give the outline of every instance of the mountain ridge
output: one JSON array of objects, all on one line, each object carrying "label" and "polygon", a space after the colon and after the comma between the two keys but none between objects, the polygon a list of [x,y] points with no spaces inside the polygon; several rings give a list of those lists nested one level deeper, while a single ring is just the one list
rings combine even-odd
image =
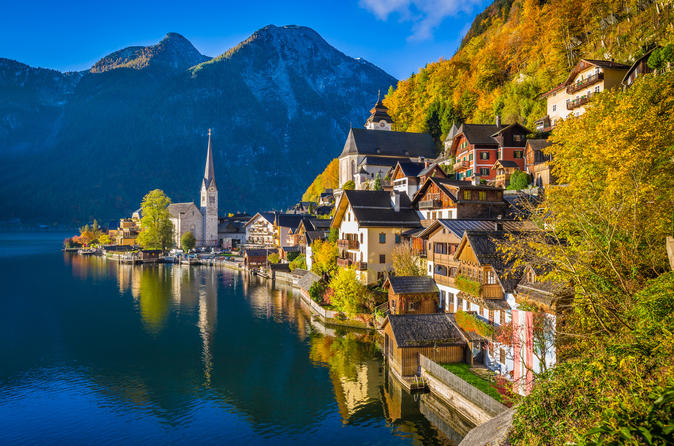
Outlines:
[{"label": "mountain ridge", "polygon": [[[163,188],[174,201],[196,200],[206,150],[206,129],[212,128],[216,176],[220,189],[220,209],[249,210],[284,208],[300,198],[304,188],[342,145],[350,122],[365,119],[379,89],[386,89],[397,80],[368,62],[350,57],[330,45],[310,27],[265,27],[237,46],[213,59],[191,51],[179,51],[177,64],[165,64],[162,57],[176,53],[160,43],[143,47],[129,47],[102,57],[98,69],[78,73],[68,88],[46,88],[45,107],[27,98],[17,82],[4,83],[0,65],[0,99],[15,97],[12,105],[0,105],[0,137],[4,143],[0,156],[0,172],[7,181],[0,185],[0,198],[8,209],[7,218],[80,223],[94,218],[105,219],[123,217],[137,207],[143,194],[154,187]],[[30,70],[33,76],[63,80],[64,72]],[[168,35],[169,40],[180,40],[181,35]]]}]

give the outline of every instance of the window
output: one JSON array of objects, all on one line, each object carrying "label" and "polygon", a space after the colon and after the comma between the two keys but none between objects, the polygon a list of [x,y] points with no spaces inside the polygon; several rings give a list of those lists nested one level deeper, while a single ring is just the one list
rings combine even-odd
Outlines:
[{"label": "window", "polygon": [[599,93],[600,91],[600,86],[596,86],[594,90],[595,93]]},{"label": "window", "polygon": [[386,234],[384,233],[380,233],[379,236],[379,243],[382,244],[386,243]]},{"label": "window", "polygon": [[556,110],[556,104],[553,104],[552,107],[552,111],[555,112]]},{"label": "window", "polygon": [[487,282],[489,284],[495,284],[496,282],[496,280],[495,275],[493,271],[489,271],[488,273]]},{"label": "window", "polygon": [[360,243],[363,243],[363,233],[360,233]]},{"label": "window", "polygon": [[479,200],[482,201],[486,201],[487,199],[486,191],[479,191]]},{"label": "window", "polygon": [[480,159],[483,160],[489,160],[489,152],[480,152]]},{"label": "window", "polygon": [[385,264],[386,262],[386,256],[384,254],[380,254],[382,255],[379,255],[379,263],[381,264]]},{"label": "window", "polygon": [[469,190],[465,190],[463,195],[465,200],[470,200],[471,198],[471,191]]},{"label": "window", "polygon": [[463,300],[457,296],[457,311],[464,309],[463,308]]},{"label": "window", "polygon": [[414,301],[408,303],[408,311],[418,311],[418,310],[420,307],[420,302],[416,301]]},{"label": "window", "polygon": [[513,140],[516,142],[521,142],[523,139],[523,135],[519,134],[514,134],[513,136]]},{"label": "window", "polygon": [[499,361],[501,364],[505,364],[506,357],[505,354],[505,350],[502,348],[500,348],[499,351]]},{"label": "window", "polygon": [[523,158],[523,151],[519,150],[517,150],[513,152],[513,156],[515,159],[519,159]]},{"label": "window", "polygon": [[488,168],[483,168],[485,167],[481,168],[480,169],[479,171],[481,176],[489,176],[490,174],[490,169]]},{"label": "window", "polygon": [[488,318],[490,322],[494,322],[494,311],[493,309],[489,309],[488,316]]},{"label": "window", "polygon": [[400,234],[395,234],[395,243],[398,244],[400,243]]},{"label": "window", "polygon": [[473,154],[471,154],[473,153],[469,154],[469,161],[472,161],[473,159]]}]

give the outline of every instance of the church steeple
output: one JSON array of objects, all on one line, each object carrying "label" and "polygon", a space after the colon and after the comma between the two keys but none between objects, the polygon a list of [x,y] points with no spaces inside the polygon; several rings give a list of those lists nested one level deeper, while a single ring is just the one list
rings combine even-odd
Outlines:
[{"label": "church steeple", "polygon": [[391,130],[391,126],[393,122],[392,119],[388,113],[388,109],[383,103],[381,98],[380,91],[378,91],[378,98],[376,103],[370,111],[371,115],[367,120],[365,124],[365,128],[372,130]]},{"label": "church steeple", "polygon": [[214,169],[213,158],[211,140],[211,130],[209,127],[208,134],[208,140],[207,155],[204,175],[204,179],[203,179],[205,187],[208,188],[212,183],[215,188],[216,186],[215,182]]}]

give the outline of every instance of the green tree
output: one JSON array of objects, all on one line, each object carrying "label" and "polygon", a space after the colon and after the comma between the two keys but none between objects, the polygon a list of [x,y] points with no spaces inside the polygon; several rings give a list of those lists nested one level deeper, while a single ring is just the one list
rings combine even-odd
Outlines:
[{"label": "green tree", "polygon": [[165,195],[163,191],[156,189],[146,194],[143,199],[141,205],[142,210],[141,229],[138,239],[139,244],[146,249],[160,249],[165,250],[173,246],[173,225],[170,220],[168,207],[171,202],[170,198]]},{"label": "green tree", "polygon": [[109,235],[105,233],[102,233],[98,238],[98,242],[102,245],[108,245],[112,243],[112,241]]},{"label": "green tree", "polygon": [[267,258],[267,261],[272,264],[276,264],[280,262],[280,257],[278,253],[274,252],[270,254],[269,254]]},{"label": "green tree", "polygon": [[181,246],[184,252],[186,253],[193,249],[194,248],[196,244],[196,240],[194,235],[191,231],[187,231],[182,235],[181,240]]},{"label": "green tree", "polygon": [[306,258],[304,254],[300,254],[291,261],[289,265],[290,270],[292,271],[296,269],[305,269],[307,268],[306,263]]},{"label": "green tree", "polygon": [[381,178],[379,173],[378,172],[374,182],[373,189],[373,190],[378,191],[384,190],[383,189],[381,182]]},{"label": "green tree", "polygon": [[349,315],[361,312],[366,295],[366,289],[362,283],[357,279],[355,270],[348,268],[339,268],[333,278],[330,280],[329,285],[334,291],[334,295],[332,299],[332,304],[341,311]]},{"label": "green tree", "polygon": [[510,178],[510,182],[506,189],[511,190],[519,190],[526,189],[529,183],[529,175],[524,172],[519,170],[515,170],[512,174]]}]

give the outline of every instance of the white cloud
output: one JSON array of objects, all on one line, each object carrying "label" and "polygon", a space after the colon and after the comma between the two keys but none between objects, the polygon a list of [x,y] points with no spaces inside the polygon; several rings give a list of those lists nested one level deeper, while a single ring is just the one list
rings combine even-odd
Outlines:
[{"label": "white cloud", "polygon": [[435,30],[446,17],[456,15],[462,12],[471,12],[475,5],[481,4],[481,0],[360,0],[360,6],[368,10],[381,20],[386,21],[391,14],[398,14],[400,21],[412,23],[412,34],[407,38],[411,41],[422,41],[431,39]]}]

